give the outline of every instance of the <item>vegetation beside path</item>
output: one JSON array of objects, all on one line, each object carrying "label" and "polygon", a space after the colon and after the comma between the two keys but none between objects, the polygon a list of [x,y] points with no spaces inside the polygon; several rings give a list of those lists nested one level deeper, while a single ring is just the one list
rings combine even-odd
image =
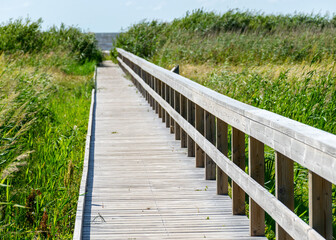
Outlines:
[{"label": "vegetation beside path", "polygon": [[[113,46],[122,48],[170,70],[176,64],[180,64],[181,74],[201,84],[235,99],[279,114],[323,130],[336,134],[336,73],[335,69],[336,51],[336,16],[305,14],[281,15],[267,15],[257,12],[233,10],[222,14],[200,10],[196,10],[170,22],[144,21],[129,27],[125,32],[118,35]],[[308,223],[308,195],[307,170],[295,163],[295,213]],[[266,146],[265,161],[265,184],[271,193],[275,193],[274,166],[274,152]],[[274,221],[267,216],[266,221],[267,229],[266,234],[269,239],[274,239],[275,226]],[[336,191],[333,185],[333,200],[334,236],[336,236]],[[111,55],[116,57],[116,50],[111,50]]]},{"label": "vegetation beside path", "polygon": [[41,30],[41,19],[35,22],[28,19],[11,21],[0,25],[0,239],[71,239],[74,225],[84,150],[91,96],[91,91],[93,87],[92,78],[95,65],[103,59],[101,53],[97,47],[94,35],[83,32],[79,29],[62,25],[58,27],[53,27],[46,31]]}]

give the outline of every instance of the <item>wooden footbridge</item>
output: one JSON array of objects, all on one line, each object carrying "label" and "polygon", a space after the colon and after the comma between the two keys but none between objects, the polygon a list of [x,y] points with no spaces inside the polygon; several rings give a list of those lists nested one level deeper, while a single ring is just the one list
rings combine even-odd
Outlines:
[{"label": "wooden footbridge", "polygon": [[[336,184],[336,136],[266,111],[252,107],[219,94],[177,74],[163,69],[119,48],[119,66],[106,61],[98,68],[96,74],[96,89],[93,93],[82,180],[77,210],[74,239],[260,239],[265,239],[265,211],[276,221],[276,239],[332,239],[332,184]],[[307,224],[294,213],[294,161],[309,170],[309,224]],[[264,145],[268,145],[275,150],[276,158],[276,196],[272,195],[264,187]],[[249,218],[245,216],[246,211],[245,202],[246,193],[249,198]],[[228,158],[228,136],[231,136],[231,159]],[[248,137],[248,146],[245,146],[245,137]],[[249,173],[244,172],[247,162]],[[248,161],[244,155],[248,150]]]}]

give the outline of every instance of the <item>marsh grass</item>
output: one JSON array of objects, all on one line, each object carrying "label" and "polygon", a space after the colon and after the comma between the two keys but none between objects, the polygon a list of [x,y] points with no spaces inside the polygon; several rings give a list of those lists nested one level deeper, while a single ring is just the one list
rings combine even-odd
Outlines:
[{"label": "marsh grass", "polygon": [[[268,110],[331,133],[336,134],[336,72],[335,68],[336,56],[336,16],[306,14],[280,15],[267,15],[257,12],[233,10],[222,14],[200,10],[196,10],[168,23],[155,21],[151,22],[143,21],[130,27],[127,31],[118,35],[113,46],[122,48],[170,70],[175,65],[179,63],[181,74],[203,85],[223,94],[256,107]],[[295,213],[305,221],[309,222],[308,205],[308,170],[295,163],[294,167],[295,195]],[[265,187],[275,196],[274,151],[265,145]],[[270,240],[275,238],[275,224],[273,219],[266,213],[266,235]],[[332,197],[333,201],[333,217],[334,239],[336,235],[336,189],[333,185]],[[111,56],[116,57],[115,50],[111,50]],[[146,39],[147,32],[154,36]],[[229,149],[231,143],[229,127]],[[248,155],[246,150],[246,160]],[[248,167],[244,170],[248,172]],[[248,207],[248,197],[246,203]]]},{"label": "marsh grass", "polygon": [[[0,239],[71,239],[76,211],[76,207],[84,154],[84,148],[91,97],[91,90],[93,86],[92,78],[94,67],[100,59],[99,51],[92,36],[70,27],[53,28],[48,32],[41,32],[39,28],[40,22],[23,22],[19,20],[0,26],[0,32],[6,34],[1,36],[4,40],[0,46],[0,124]],[[22,45],[15,36],[22,36],[25,36],[25,43],[31,41],[31,36],[40,39],[41,47],[31,47]],[[62,42],[68,37],[76,43]],[[28,31],[33,33],[22,34]]]}]

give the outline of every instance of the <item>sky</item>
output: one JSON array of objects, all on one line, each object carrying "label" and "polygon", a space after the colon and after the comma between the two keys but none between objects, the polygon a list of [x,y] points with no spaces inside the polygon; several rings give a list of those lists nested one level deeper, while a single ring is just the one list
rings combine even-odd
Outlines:
[{"label": "sky", "polygon": [[183,17],[187,11],[202,8],[209,11],[214,11],[218,13],[224,13],[230,9],[253,10],[263,12],[267,14],[274,13],[290,14],[296,12],[304,13],[327,14],[331,16],[336,12],[336,0],[52,0],[0,0],[0,23],[6,23],[11,19],[28,18],[35,20],[42,18],[43,22],[43,30],[54,25],[58,26],[63,23],[69,26],[77,26],[85,31],[98,32],[119,32],[136,23],[144,19],[151,20],[171,21],[175,18]]}]

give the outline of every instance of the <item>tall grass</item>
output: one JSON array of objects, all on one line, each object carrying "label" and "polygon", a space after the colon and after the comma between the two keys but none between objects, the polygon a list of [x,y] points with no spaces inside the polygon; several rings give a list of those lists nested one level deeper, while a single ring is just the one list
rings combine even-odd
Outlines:
[{"label": "tall grass", "polygon": [[[222,14],[200,10],[196,10],[170,22],[149,22],[143,21],[130,27],[126,32],[122,33],[116,38],[114,46],[130,51],[153,62],[169,69],[176,64],[180,64],[181,74],[219,92],[238,100],[279,114],[323,130],[336,134],[336,73],[335,69],[336,51],[336,16],[305,14],[281,15],[268,15],[258,12],[233,10]],[[308,189],[307,170],[295,163],[294,179],[295,183],[295,213],[305,221],[309,222],[308,209]],[[273,195],[275,192],[274,163],[274,151],[266,146],[265,151],[265,186]],[[270,239],[274,239],[275,223],[267,214],[266,221],[266,236]],[[333,185],[333,217],[334,239],[336,235],[336,189]],[[146,38],[146,31],[156,35],[150,38]],[[111,55],[116,56],[112,49]],[[145,50],[140,46],[147,46]]]},{"label": "tall grass", "polygon": [[62,26],[58,28],[54,27],[44,33],[40,29],[41,20],[32,23],[29,19],[12,21],[0,26],[0,127],[0,239],[42,239],[47,238],[70,239],[72,234],[81,173],[88,115],[90,104],[90,95],[93,84],[91,79],[95,64],[101,60],[102,56],[98,49],[93,35],[84,33],[80,29]]}]

